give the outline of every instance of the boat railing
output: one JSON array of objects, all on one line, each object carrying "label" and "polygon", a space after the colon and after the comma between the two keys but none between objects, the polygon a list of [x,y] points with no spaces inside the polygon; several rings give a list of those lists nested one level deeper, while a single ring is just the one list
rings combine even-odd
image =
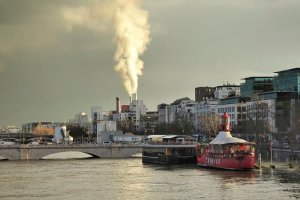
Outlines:
[{"label": "boat railing", "polygon": [[243,157],[249,155],[255,156],[254,155],[254,153],[248,152],[236,152],[234,153],[208,153],[209,157],[216,158],[238,158]]}]

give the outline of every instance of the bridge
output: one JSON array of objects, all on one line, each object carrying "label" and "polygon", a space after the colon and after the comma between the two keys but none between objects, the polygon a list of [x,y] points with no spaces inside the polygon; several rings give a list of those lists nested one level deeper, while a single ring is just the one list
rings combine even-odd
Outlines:
[{"label": "bridge", "polygon": [[46,156],[56,153],[67,152],[80,152],[91,155],[92,157],[101,158],[127,158],[131,157],[135,154],[142,153],[142,146],[134,144],[60,144],[38,145],[20,144],[18,145],[0,145],[0,156],[8,160],[36,160],[41,159]]}]

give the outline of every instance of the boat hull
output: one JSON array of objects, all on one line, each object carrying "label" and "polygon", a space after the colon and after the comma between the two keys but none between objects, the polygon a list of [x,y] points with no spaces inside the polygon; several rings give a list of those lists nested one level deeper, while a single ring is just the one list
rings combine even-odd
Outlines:
[{"label": "boat hull", "polygon": [[159,156],[155,157],[147,156],[143,156],[142,158],[142,162],[145,163],[159,164],[164,165],[175,165],[190,164],[194,164],[196,163],[196,159],[195,156]]},{"label": "boat hull", "polygon": [[196,164],[196,157],[195,146],[197,145],[193,144],[195,145],[144,145],[143,147],[142,158],[142,162],[145,163],[149,163],[170,165],[191,164]]},{"label": "boat hull", "polygon": [[251,155],[213,155],[206,154],[202,155],[197,155],[197,160],[198,166],[207,167],[217,168],[221,169],[238,170],[250,170],[254,168],[255,160],[254,156],[250,154]]}]

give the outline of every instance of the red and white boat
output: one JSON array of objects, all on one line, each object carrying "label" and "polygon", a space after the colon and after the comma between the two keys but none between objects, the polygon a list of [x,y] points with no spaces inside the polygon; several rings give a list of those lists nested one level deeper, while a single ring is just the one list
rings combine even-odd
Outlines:
[{"label": "red and white boat", "polygon": [[242,139],[234,137],[230,134],[230,119],[229,114],[225,113],[222,117],[222,121],[219,132],[217,136],[213,141],[208,144],[200,144],[196,146],[197,160],[198,166],[218,168],[222,169],[239,170],[250,170],[254,168],[255,160],[254,143],[246,141]]}]

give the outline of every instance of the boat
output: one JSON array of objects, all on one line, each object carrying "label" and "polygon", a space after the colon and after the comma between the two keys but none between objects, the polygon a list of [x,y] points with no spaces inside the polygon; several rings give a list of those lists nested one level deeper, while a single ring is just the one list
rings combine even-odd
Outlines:
[{"label": "boat", "polygon": [[222,117],[222,122],[220,126],[220,130],[217,136],[214,140],[207,144],[198,144],[196,147],[197,158],[197,162],[198,166],[224,169],[235,170],[250,170],[254,168],[255,162],[255,151],[254,147],[255,143],[249,142],[245,140],[232,136],[230,132],[230,116],[225,112]]},{"label": "boat", "polygon": [[193,137],[184,135],[149,135],[143,145],[142,158],[142,163],[147,163],[167,165],[190,164],[196,164],[196,145],[198,144]]}]

